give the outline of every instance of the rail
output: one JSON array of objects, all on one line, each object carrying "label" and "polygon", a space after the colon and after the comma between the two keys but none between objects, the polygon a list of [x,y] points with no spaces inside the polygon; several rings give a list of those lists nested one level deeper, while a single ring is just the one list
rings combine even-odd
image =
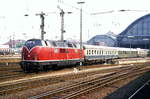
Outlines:
[{"label": "rail", "polygon": [[[13,92],[16,92],[16,88],[18,90],[24,90],[25,88],[27,89],[34,88],[40,85],[41,86],[43,86],[41,82],[46,83],[48,83],[44,85],[50,85],[55,83],[64,81],[64,79],[63,79],[64,77],[67,82],[67,79],[71,79],[74,80],[72,79],[83,78],[81,77],[86,78],[85,75],[88,75],[85,73],[81,74],[79,73],[75,74],[77,73],[74,74],[72,74],[61,76],[56,76],[52,77],[48,76],[49,77],[39,78],[35,77],[34,79],[34,77],[31,79],[24,79],[18,80],[15,82],[11,81],[13,82],[7,83],[0,83],[0,87],[1,91],[0,90],[0,95],[9,94]],[[122,71],[127,70],[133,68],[131,67],[128,67],[124,68],[119,68],[118,72],[120,72],[120,69],[122,69]],[[92,71],[91,74],[93,75],[92,77],[94,78],[94,76],[99,76],[97,75],[102,76],[102,74],[96,74],[100,72],[95,72],[95,73],[94,75]],[[87,76],[90,77],[91,77],[91,76]],[[114,70],[116,71],[118,70]],[[117,72],[113,72],[115,73]]]},{"label": "rail", "polygon": [[150,81],[149,79],[144,85],[139,88],[136,92],[131,95],[128,99],[132,99],[136,94],[138,94],[140,90],[144,88],[146,85],[149,85]]},{"label": "rail", "polygon": [[83,81],[81,81],[77,83],[75,83],[66,87],[62,87],[55,90],[49,91],[45,93],[40,94],[32,97],[27,98],[29,99],[33,99],[46,98],[48,97],[49,98],[58,98],[58,97],[62,99],[70,99],[78,96],[82,94],[96,89],[97,88],[99,88],[114,82],[119,80],[124,79],[130,76],[134,76],[133,75],[142,73],[146,70],[144,69],[139,68],[135,68],[133,69],[128,70],[130,71],[126,70],[122,70],[122,72],[120,71],[107,75],[103,77],[97,77],[89,80]]}]

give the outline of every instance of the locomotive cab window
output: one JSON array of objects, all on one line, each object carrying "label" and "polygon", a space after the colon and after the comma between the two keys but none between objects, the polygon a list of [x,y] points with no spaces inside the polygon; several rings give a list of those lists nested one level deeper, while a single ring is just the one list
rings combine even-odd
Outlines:
[{"label": "locomotive cab window", "polygon": [[77,47],[77,45],[73,43],[73,45],[76,49]]},{"label": "locomotive cab window", "polygon": [[91,54],[91,50],[89,50],[89,56]]},{"label": "locomotive cab window", "polygon": [[73,47],[73,44],[71,43],[66,44],[69,46],[67,47]]},{"label": "locomotive cab window", "polygon": [[56,47],[56,45],[54,41],[46,40],[48,41],[46,41],[49,47]]},{"label": "locomotive cab window", "polygon": [[57,48],[58,47],[67,47],[66,43],[62,42],[55,42]]},{"label": "locomotive cab window", "polygon": [[46,46],[50,46],[49,42],[45,41]]},{"label": "locomotive cab window", "polygon": [[39,39],[40,40],[36,39],[32,39],[27,41],[26,40],[25,46],[29,49],[31,49],[36,46],[43,46],[42,41]]}]

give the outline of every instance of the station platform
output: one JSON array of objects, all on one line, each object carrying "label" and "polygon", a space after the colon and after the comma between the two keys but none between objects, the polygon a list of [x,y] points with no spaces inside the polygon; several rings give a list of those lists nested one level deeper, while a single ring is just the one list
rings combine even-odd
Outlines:
[{"label": "station platform", "polygon": [[148,57],[144,58],[132,58],[120,59],[114,60],[119,62],[117,63],[119,64],[130,64],[143,63],[150,62],[150,58]]}]

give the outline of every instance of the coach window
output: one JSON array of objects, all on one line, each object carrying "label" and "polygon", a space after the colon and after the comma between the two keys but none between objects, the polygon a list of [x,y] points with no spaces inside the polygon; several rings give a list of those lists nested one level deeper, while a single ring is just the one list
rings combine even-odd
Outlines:
[{"label": "coach window", "polygon": [[91,50],[88,50],[90,56],[91,53]]},{"label": "coach window", "polygon": [[87,49],[87,54],[88,56],[89,52]]},{"label": "coach window", "polygon": [[120,51],[121,54],[123,54],[123,51]]},{"label": "coach window", "polygon": [[72,47],[74,46],[70,43],[68,43],[68,47]]},{"label": "coach window", "polygon": [[96,51],[95,49],[95,53],[96,55]]}]

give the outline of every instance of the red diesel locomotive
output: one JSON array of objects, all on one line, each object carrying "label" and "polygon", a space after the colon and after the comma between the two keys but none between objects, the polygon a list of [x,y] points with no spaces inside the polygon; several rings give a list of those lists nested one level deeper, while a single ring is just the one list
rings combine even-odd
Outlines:
[{"label": "red diesel locomotive", "polygon": [[124,58],[147,57],[150,50],[142,49],[125,48],[113,47],[98,46],[90,45],[84,45],[81,51],[82,51],[81,55],[80,56],[80,51],[79,44],[71,42],[65,42],[55,41],[36,39],[31,39],[27,41],[26,42],[22,50],[22,56],[21,67],[25,72],[29,72],[33,70],[43,70],[49,68],[49,67],[54,68],[62,66],[67,66],[79,64],[81,62],[85,64],[92,63],[98,63],[96,62],[102,63],[106,62],[107,63],[116,63],[112,60],[122,58]]},{"label": "red diesel locomotive", "polygon": [[80,55],[80,52],[79,44],[74,43],[70,42],[51,41],[49,40],[33,39],[31,39],[27,41],[26,42],[22,49],[22,55],[21,68],[26,72],[28,72],[32,70],[41,70],[46,69],[51,66],[53,68],[57,67],[58,66],[75,65],[79,63],[80,61],[80,56],[81,56],[82,61],[84,56],[84,52],[82,49],[82,55]]}]

